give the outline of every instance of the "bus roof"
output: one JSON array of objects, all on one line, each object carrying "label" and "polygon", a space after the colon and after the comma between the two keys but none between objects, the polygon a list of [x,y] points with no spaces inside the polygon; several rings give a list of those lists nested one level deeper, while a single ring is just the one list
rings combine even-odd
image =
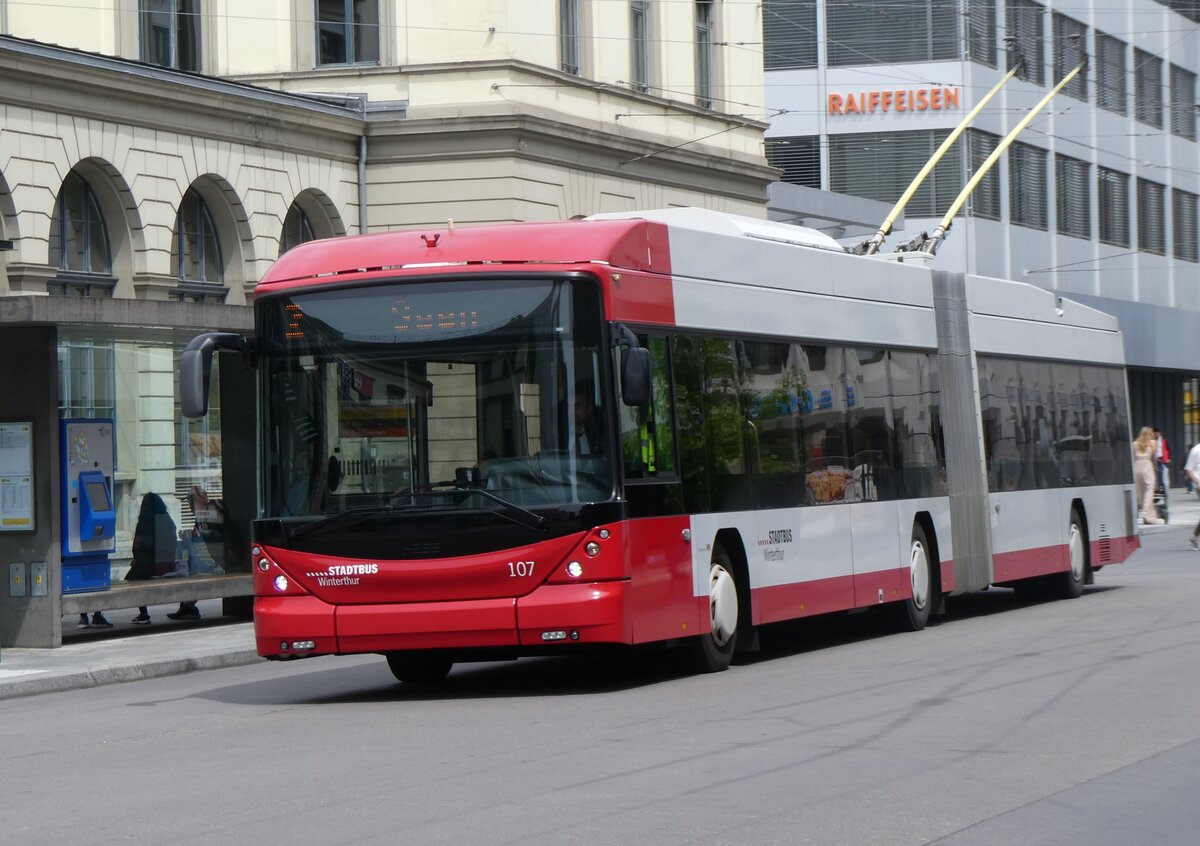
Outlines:
[{"label": "bus roof", "polygon": [[583,220],[467,226],[443,226],[310,241],[286,252],[271,268],[257,287],[262,291],[286,283],[342,280],[348,276],[394,270],[477,265],[505,266],[601,264],[628,270],[670,274],[672,269],[667,230],[687,230],[700,234],[758,240],[843,253],[842,247],[833,239],[812,229],[693,208],[681,208],[597,215]]}]

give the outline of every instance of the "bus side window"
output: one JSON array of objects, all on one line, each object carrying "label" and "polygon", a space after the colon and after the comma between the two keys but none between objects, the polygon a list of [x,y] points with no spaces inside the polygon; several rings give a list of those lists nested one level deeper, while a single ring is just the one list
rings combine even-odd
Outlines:
[{"label": "bus side window", "polygon": [[619,405],[622,450],[626,479],[652,478],[665,474],[674,475],[675,461],[671,396],[666,339],[658,337],[648,339],[643,336],[638,340],[649,349],[651,354],[652,395],[649,403],[644,407],[632,408],[623,404]]}]

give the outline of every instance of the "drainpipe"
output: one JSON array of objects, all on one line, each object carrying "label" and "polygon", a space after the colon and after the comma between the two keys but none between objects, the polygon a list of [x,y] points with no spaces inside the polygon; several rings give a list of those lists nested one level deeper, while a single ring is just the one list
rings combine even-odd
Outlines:
[{"label": "drainpipe", "polygon": [[367,129],[366,113],[367,95],[363,94],[359,99],[359,107],[361,124],[358,146],[358,193],[359,215],[359,234],[365,234],[368,230],[367,190],[366,173],[367,141],[366,135]]},{"label": "drainpipe", "polygon": [[0,35],[9,35],[8,7],[8,0],[0,0]]}]

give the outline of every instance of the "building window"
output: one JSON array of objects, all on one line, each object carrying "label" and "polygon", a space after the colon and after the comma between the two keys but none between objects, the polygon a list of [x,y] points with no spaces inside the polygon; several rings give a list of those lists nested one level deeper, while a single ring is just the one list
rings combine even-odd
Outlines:
[{"label": "building window", "polygon": [[813,68],[817,66],[817,19],[816,0],[765,0],[763,10],[764,69],[769,70]]},{"label": "building window", "polygon": [[318,65],[377,64],[380,58],[379,0],[316,0],[317,40]]},{"label": "building window", "polygon": [[[1052,18],[1053,32],[1053,77],[1055,84],[1061,80],[1085,59],[1087,43],[1086,38],[1087,26],[1065,15],[1055,13]],[[1087,75],[1085,66],[1062,91],[1067,94],[1080,100],[1087,101],[1088,97]]]},{"label": "building window", "polygon": [[[830,136],[829,144],[830,191],[877,200],[891,204],[895,203],[948,134],[949,130],[921,130],[901,133],[865,133]],[[907,207],[906,215],[911,218],[930,217],[944,213],[962,188],[960,145],[954,145],[914,195]]]},{"label": "building window", "polygon": [[1030,0],[1006,0],[1006,23],[1007,35],[1014,40],[1014,50],[1009,53],[1008,70],[1012,68],[1017,55],[1023,56],[1024,64],[1017,76],[1022,79],[1040,85],[1044,84],[1044,7]]},{"label": "building window", "polygon": [[1192,140],[1196,140],[1196,74],[1175,65],[1170,65],[1170,130],[1172,134]]},{"label": "building window", "polygon": [[1160,4],[1168,7],[1176,11],[1185,17],[1194,22],[1200,23],[1200,0],[1155,0]]},{"label": "building window", "polygon": [[714,7],[713,0],[698,0],[695,4],[695,80],[697,104],[705,108],[712,108],[714,104]]},{"label": "building window", "polygon": [[967,42],[968,58],[972,61],[994,68],[997,66],[997,56],[996,37],[997,29],[995,0],[967,0]]},{"label": "building window", "polygon": [[114,418],[116,386],[114,344],[110,341],[78,341],[60,340],[57,350],[59,380],[59,398],[58,402],[60,419],[81,419]]},{"label": "building window", "polygon": [[961,57],[958,30],[958,0],[891,0],[885,3],[846,2],[825,4],[827,32],[825,39],[829,66],[886,64],[956,59]]},{"label": "building window", "polygon": [[1057,207],[1057,225],[1059,234],[1088,239],[1091,237],[1090,220],[1090,163],[1061,155],[1055,155]]},{"label": "building window", "polygon": [[1134,48],[1134,87],[1135,119],[1154,127],[1159,128],[1163,127],[1162,60],[1151,54]]},{"label": "building window", "polygon": [[765,139],[768,164],[783,171],[781,181],[790,184],[819,189],[821,185],[821,164],[819,136],[796,136]]},{"label": "building window", "polygon": [[1121,172],[1098,166],[1098,186],[1099,238],[1101,242],[1116,246],[1126,247],[1130,246],[1129,225],[1129,176]]},{"label": "building window", "polygon": [[1137,182],[1137,203],[1138,217],[1137,226],[1139,251],[1165,256],[1165,185],[1139,178]]},{"label": "building window", "polygon": [[147,63],[181,70],[197,72],[201,71],[200,52],[201,21],[200,0],[139,0],[139,18],[141,49],[141,60]]},{"label": "building window", "polygon": [[180,282],[223,283],[223,264],[217,231],[206,204],[195,189],[189,189],[184,197],[177,215],[176,228],[172,244],[172,258]]},{"label": "building window", "polygon": [[315,239],[314,232],[308,217],[298,204],[293,203],[285,219],[280,242],[280,255],[300,244]]},{"label": "building window", "polygon": [[580,46],[581,34],[580,25],[581,17],[580,0],[559,0],[559,28],[560,70],[569,74],[576,75],[581,74],[581,65]]},{"label": "building window", "polygon": [[1198,238],[1200,234],[1198,216],[1198,195],[1174,188],[1172,195],[1173,213],[1174,257],[1194,263],[1200,261],[1200,251],[1198,251]]},{"label": "building window", "polygon": [[1103,33],[1095,32],[1095,45],[1097,61],[1097,103],[1101,108],[1123,115],[1127,113],[1126,43]]},{"label": "building window", "polygon": [[1047,151],[1017,141],[1008,149],[1010,218],[1013,224],[1041,230],[1048,230],[1047,199]]},{"label": "building window", "polygon": [[631,34],[631,83],[634,90],[645,93],[650,89],[650,0],[631,0],[630,8],[631,14],[630,26]]},{"label": "building window", "polygon": [[[1001,220],[999,169],[994,166],[979,182],[967,201],[966,214],[978,218],[993,220]],[[1000,140],[999,136],[973,129],[968,129],[966,136],[968,163],[968,177],[973,176],[997,147]]]},{"label": "building window", "polygon": [[56,203],[50,236],[50,260],[60,271],[107,275],[111,273],[111,254],[107,229],[94,192],[86,180],[72,170],[65,179]]}]

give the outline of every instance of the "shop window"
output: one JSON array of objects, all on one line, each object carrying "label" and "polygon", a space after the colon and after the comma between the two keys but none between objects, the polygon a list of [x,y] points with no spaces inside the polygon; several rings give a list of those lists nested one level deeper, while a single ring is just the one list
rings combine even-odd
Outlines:
[{"label": "shop window", "polygon": [[280,240],[280,255],[300,244],[315,239],[313,228],[307,215],[299,205],[293,203],[285,219]]},{"label": "shop window", "polygon": [[1095,42],[1097,71],[1096,72],[1097,104],[1102,108],[1122,115],[1127,114],[1127,101],[1126,44],[1118,39],[1096,31]]},{"label": "shop window", "polygon": [[79,288],[99,287],[109,289],[115,286],[116,280],[111,277],[111,249],[106,225],[95,194],[88,182],[73,170],[64,181],[55,205],[50,234],[50,262],[60,271],[55,283],[64,287]]},{"label": "shop window", "polygon": [[764,0],[763,11],[764,70],[769,70],[813,68],[817,66],[817,0]]},{"label": "shop window", "polygon": [[380,25],[378,0],[316,0],[318,66],[379,63],[380,58]]},{"label": "shop window", "polygon": [[1129,225],[1129,175],[1102,167],[1098,167],[1098,190],[1099,238],[1101,242],[1116,246],[1126,247],[1130,246]]},{"label": "shop window", "polygon": [[172,244],[172,260],[180,283],[223,283],[223,265],[220,245],[215,224],[204,200],[195,189],[189,189],[184,197],[177,215],[175,231]]},{"label": "shop window", "polygon": [[194,72],[201,72],[200,52],[201,26],[200,0],[139,0],[139,23],[142,61],[159,66]]}]

